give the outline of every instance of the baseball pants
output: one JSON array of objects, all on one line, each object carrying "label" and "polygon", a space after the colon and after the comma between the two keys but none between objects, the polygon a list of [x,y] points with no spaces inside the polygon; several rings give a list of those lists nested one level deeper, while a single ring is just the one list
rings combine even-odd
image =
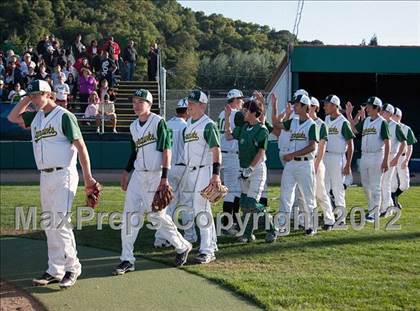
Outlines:
[{"label": "baseball pants", "polygon": [[201,190],[208,186],[212,173],[212,166],[204,166],[202,167],[187,167],[187,175],[183,187],[186,198],[185,200],[188,210],[187,214],[189,219],[194,219],[200,231],[200,244],[199,253],[212,254],[217,250],[217,237],[210,202],[201,196]]},{"label": "baseball pants", "polygon": [[223,183],[229,190],[227,194],[224,198],[224,201],[233,203],[236,197],[240,197],[241,189],[238,181],[240,168],[238,154],[236,153],[222,153]]},{"label": "baseball pants", "polygon": [[331,202],[330,198],[327,192],[325,185],[325,166],[322,160],[318,166],[318,170],[315,176],[315,195],[318,202],[323,212],[324,222],[327,225],[334,225],[335,221],[335,217],[332,209]]},{"label": "baseball pants", "polygon": [[154,195],[161,179],[161,171],[141,171],[135,170],[132,175],[128,186],[125,198],[123,219],[121,229],[122,250],[121,261],[128,261],[133,264],[135,260],[134,253],[134,245],[141,227],[140,218],[146,214],[153,226],[157,226],[160,237],[169,242],[176,249],[177,253],[181,253],[187,250],[191,244],[183,238],[181,234],[177,229],[171,217],[163,210],[156,212],[152,212],[151,207]]},{"label": "baseball pants", "polygon": [[[389,166],[388,170],[384,173],[383,173],[381,185],[381,192],[382,196],[380,212],[386,212],[389,207],[394,205],[392,200],[391,193],[391,183],[394,178],[395,172],[395,167],[393,167]],[[389,162],[394,158],[396,154],[390,154],[389,157]]]},{"label": "baseball pants", "polygon": [[312,214],[315,207],[315,196],[314,165],[313,160],[305,161],[297,161],[293,160],[286,163],[283,172],[281,183],[280,211],[281,215],[280,220],[280,225],[285,225],[286,221],[285,217],[291,220],[290,216],[293,204],[295,200],[295,191],[298,186],[301,192],[302,192],[303,198],[306,204],[303,204],[305,211],[309,217],[308,227],[312,227],[313,224],[312,219]]},{"label": "baseball pants", "polygon": [[368,215],[373,216],[375,212],[375,210],[380,208],[381,204],[381,187],[382,175],[381,167],[383,156],[383,152],[377,152],[375,153],[363,153],[360,162],[360,168],[361,180],[365,193],[366,197],[368,201]]},{"label": "baseball pants", "polygon": [[345,198],[345,191],[343,183],[344,179],[343,170],[345,163],[345,154],[326,152],[323,160],[325,165],[325,180],[326,190],[329,194],[331,189],[334,197],[335,205],[341,207],[346,207]]},{"label": "baseball pants", "polygon": [[[169,172],[168,179],[170,185],[172,186],[174,194],[174,199],[168,206],[165,210],[168,215],[173,219],[177,216],[176,209],[181,208],[186,206],[185,197],[182,187],[183,180],[187,178],[186,175],[186,165],[174,165]],[[197,242],[197,237],[196,232],[194,227],[190,227],[184,231],[184,238],[190,242]],[[186,212],[181,209],[180,214],[183,225],[191,221],[192,219]],[[165,240],[161,235],[158,229],[155,234],[155,244],[160,242],[164,242]]]},{"label": "baseball pants", "polygon": [[[40,179],[40,193],[42,212],[45,213],[42,219],[46,223],[45,231],[47,239],[48,253],[48,268],[47,273],[59,279],[63,277],[66,271],[81,274],[81,265],[77,256],[76,244],[73,231],[68,224],[62,221],[63,218],[68,218],[68,223],[71,220],[68,214],[71,212],[72,205],[77,189],[79,178],[76,166],[64,168],[50,173],[45,172],[41,172]],[[49,217],[49,221],[44,217]],[[60,223],[65,224],[60,227]]]},{"label": "baseball pants", "polygon": [[395,173],[393,176],[391,183],[391,192],[395,192],[399,189],[402,191],[406,191],[410,186],[410,175],[408,165],[407,167],[403,169],[402,167],[402,163],[406,160],[406,156],[404,155],[399,158],[399,160],[398,164],[395,168]]}]

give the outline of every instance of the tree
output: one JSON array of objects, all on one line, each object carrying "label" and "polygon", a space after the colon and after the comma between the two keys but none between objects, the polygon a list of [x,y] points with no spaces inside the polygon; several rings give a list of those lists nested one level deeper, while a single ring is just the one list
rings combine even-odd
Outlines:
[{"label": "tree", "polygon": [[370,40],[368,45],[371,46],[378,46],[378,40],[376,34],[374,34]]}]

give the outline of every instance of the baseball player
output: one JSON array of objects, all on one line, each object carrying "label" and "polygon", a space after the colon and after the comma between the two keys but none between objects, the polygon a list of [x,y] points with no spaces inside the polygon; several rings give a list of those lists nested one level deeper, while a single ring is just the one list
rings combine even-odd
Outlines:
[{"label": "baseball player", "polygon": [[325,180],[326,188],[328,193],[332,192],[334,205],[346,209],[345,196],[345,179],[351,177],[351,164],[353,156],[354,146],[353,140],[355,136],[351,129],[351,126],[349,122],[340,112],[340,99],[335,95],[328,95],[324,101],[324,108],[326,115],[325,121],[328,131],[328,140],[326,144],[326,152],[324,157],[325,171]]},{"label": "baseball player", "polygon": [[281,183],[281,188],[280,211],[281,215],[280,224],[282,227],[281,232],[285,234],[289,234],[289,228],[285,228],[289,223],[292,206],[295,199],[295,193],[296,187],[299,187],[305,202],[304,206],[307,221],[305,223],[305,234],[312,236],[317,232],[313,222],[313,211],[315,207],[315,194],[314,187],[315,183],[314,164],[315,151],[318,143],[318,133],[316,123],[310,118],[309,113],[311,102],[307,95],[302,94],[297,96],[293,99],[294,111],[298,116],[298,118],[291,118],[279,124],[278,122],[273,123],[274,127],[273,133],[279,135],[280,131],[285,130],[290,132],[290,137],[287,152],[283,155],[284,167]]},{"label": "baseball player", "polygon": [[399,159],[398,165],[396,166],[394,175],[391,182],[392,191],[391,196],[393,201],[393,205],[398,207],[401,209],[402,207],[398,200],[399,196],[410,187],[410,176],[408,164],[412,155],[413,150],[413,146],[417,141],[413,132],[410,127],[405,124],[401,123],[402,115],[402,111],[397,107],[393,116],[392,115],[393,120],[399,124],[403,132],[407,139],[407,146],[404,152]]},{"label": "baseball player", "polygon": [[[347,116],[352,125],[353,133],[362,135],[360,168],[361,180],[368,202],[368,212],[365,219],[369,222],[375,222],[375,212],[380,210],[381,202],[381,182],[383,174],[388,170],[390,149],[390,135],[388,123],[379,115],[382,108],[382,101],[377,97],[370,97],[365,104],[366,107],[362,106],[355,118],[352,117],[353,106],[349,101],[346,106]],[[365,109],[369,117],[365,118]]]},{"label": "baseball player", "polygon": [[400,125],[391,118],[394,114],[395,110],[392,104],[386,103],[381,111],[381,115],[388,123],[390,134],[391,135],[390,142],[389,169],[383,174],[382,183],[382,197],[380,213],[380,217],[385,217],[387,214],[388,208],[395,206],[391,196],[392,189],[391,188],[392,179],[394,178],[395,168],[398,164],[400,158],[407,146],[406,137],[403,132]]},{"label": "baseball player", "polygon": [[[64,108],[59,106],[54,102],[51,88],[47,82],[42,80],[35,80],[27,87],[27,95],[13,108],[8,117],[9,121],[31,128],[33,150],[37,168],[40,172],[40,191],[42,211],[50,215],[49,225],[45,229],[48,248],[48,270],[40,277],[32,281],[34,285],[45,285],[58,282],[61,288],[66,288],[74,285],[81,272],[81,265],[77,256],[76,244],[73,232],[69,224],[71,217],[71,209],[78,185],[79,177],[76,165],[78,155],[83,174],[85,187],[94,186],[96,182],[91,173],[89,156],[75,116]],[[26,110],[31,101],[35,105],[37,112],[27,112]]]},{"label": "baseball player", "polygon": [[[151,206],[156,190],[168,184],[168,173],[171,161],[171,136],[164,119],[150,111],[154,99],[150,92],[144,89],[138,89],[132,97],[133,109],[138,118],[130,124],[130,131],[133,141],[131,154],[126,168],[121,176],[121,189],[126,192],[121,230],[122,250],[120,258],[121,262],[113,271],[113,275],[120,275],[135,270],[134,244],[139,233],[141,217],[146,213],[152,224],[158,227],[159,236],[168,241],[176,249],[175,266],[182,266],[187,260],[188,255],[192,248],[192,244],[185,240],[178,231],[172,219],[164,210],[152,211]],[[129,181],[129,174],[134,169],[133,173]]]},{"label": "baseball player", "polygon": [[315,122],[319,131],[319,142],[315,154],[314,166],[315,172],[315,195],[318,202],[323,211],[324,217],[324,225],[323,229],[327,231],[331,231],[335,222],[335,219],[331,204],[331,201],[328,195],[325,185],[325,166],[323,161],[325,153],[328,136],[326,124],[317,116],[317,112],[319,111],[320,107],[319,101],[315,97],[311,97],[311,105],[309,115]]},{"label": "baseball player", "polygon": [[[228,104],[225,109],[226,120],[225,125],[225,137],[229,140],[236,139],[239,144],[240,178],[241,190],[240,205],[243,211],[246,220],[248,214],[250,215],[246,226],[244,234],[239,240],[246,243],[255,240],[253,233],[254,229],[254,214],[259,213],[263,213],[266,218],[268,216],[265,206],[259,202],[262,195],[267,177],[267,169],[265,163],[265,151],[267,148],[269,131],[259,120],[264,110],[263,102],[255,100],[251,100],[244,105],[244,124],[241,126],[236,126],[232,132],[230,119],[232,109]],[[266,242],[274,242],[276,239],[276,234],[274,230],[274,226],[271,225],[266,237]]]},{"label": "baseball player", "polygon": [[[221,136],[222,170],[223,184],[229,188],[228,194],[224,197],[223,208],[223,212],[231,214],[234,222],[232,227],[226,230],[225,234],[234,236],[238,233],[237,226],[237,220],[235,215],[239,212],[239,203],[241,192],[238,180],[240,168],[239,166],[238,149],[238,144],[236,140],[227,140],[225,133],[225,111],[222,111],[219,115],[218,122],[218,126]],[[230,120],[230,124],[234,126],[236,113],[242,109],[243,101],[243,94],[240,90],[232,89],[227,93],[227,106],[231,107]],[[226,227],[228,219],[225,216],[222,220],[222,224]]]},{"label": "baseball player", "polygon": [[[166,209],[168,215],[172,217],[172,218],[176,216],[174,213],[177,206],[184,206],[185,202],[183,201],[184,195],[182,188],[183,180],[186,176],[185,172],[186,165],[183,157],[184,153],[184,147],[183,132],[187,125],[188,114],[187,111],[188,102],[186,98],[183,98],[177,103],[176,116],[172,117],[167,123],[168,127],[172,133],[172,152],[171,169],[168,174],[169,184],[173,186],[174,192],[174,199]],[[166,247],[170,246],[169,242],[160,236],[160,231],[156,231],[154,246],[157,248]],[[185,230],[184,237],[188,242],[195,243],[197,240],[195,228],[191,227]],[[193,219],[187,219],[187,214],[181,210],[182,223],[186,224]]]},{"label": "baseball player", "polygon": [[187,126],[184,132],[184,157],[187,173],[183,190],[187,197],[188,206],[193,214],[200,231],[200,243],[199,254],[195,259],[195,263],[206,264],[216,260],[215,251],[217,251],[217,244],[216,233],[211,209],[210,202],[201,196],[200,191],[211,183],[217,187],[221,186],[220,171],[221,166],[220,135],[217,126],[205,113],[208,100],[207,96],[199,90],[193,90],[188,97],[188,113],[190,117],[187,122]]}]

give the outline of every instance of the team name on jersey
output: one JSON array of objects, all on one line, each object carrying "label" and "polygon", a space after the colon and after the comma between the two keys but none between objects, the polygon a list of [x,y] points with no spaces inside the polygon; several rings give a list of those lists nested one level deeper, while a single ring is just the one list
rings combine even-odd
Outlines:
[{"label": "team name on jersey", "polygon": [[51,124],[49,126],[43,129],[39,130],[35,127],[35,133],[34,140],[36,143],[40,140],[44,138],[53,137],[57,135],[57,132]]},{"label": "team name on jersey", "polygon": [[138,139],[137,140],[135,144],[137,149],[138,149],[147,145],[153,143],[157,141],[157,139],[151,132],[147,132],[149,133]]},{"label": "team name on jersey", "polygon": [[328,130],[328,134],[331,135],[337,135],[339,134],[339,130],[335,127],[329,127]]},{"label": "team name on jersey", "polygon": [[185,141],[186,143],[199,140],[199,137],[196,131],[193,131],[190,133],[185,134]]},{"label": "team name on jersey", "polygon": [[306,140],[306,136],[305,133],[292,133],[290,140],[302,140],[302,141]]},{"label": "team name on jersey", "polygon": [[363,130],[362,135],[362,136],[369,135],[373,135],[377,134],[377,132],[376,128],[372,127],[373,128],[367,128]]}]

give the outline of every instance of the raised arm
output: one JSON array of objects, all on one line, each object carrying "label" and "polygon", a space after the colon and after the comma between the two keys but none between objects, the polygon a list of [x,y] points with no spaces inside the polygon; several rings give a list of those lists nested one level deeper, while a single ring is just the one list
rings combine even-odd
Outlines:
[{"label": "raised arm", "polygon": [[30,97],[28,96],[24,96],[20,101],[10,112],[7,118],[12,123],[18,124],[20,125],[24,125],[24,121],[22,117],[23,113],[25,112],[27,108],[30,103]]}]

